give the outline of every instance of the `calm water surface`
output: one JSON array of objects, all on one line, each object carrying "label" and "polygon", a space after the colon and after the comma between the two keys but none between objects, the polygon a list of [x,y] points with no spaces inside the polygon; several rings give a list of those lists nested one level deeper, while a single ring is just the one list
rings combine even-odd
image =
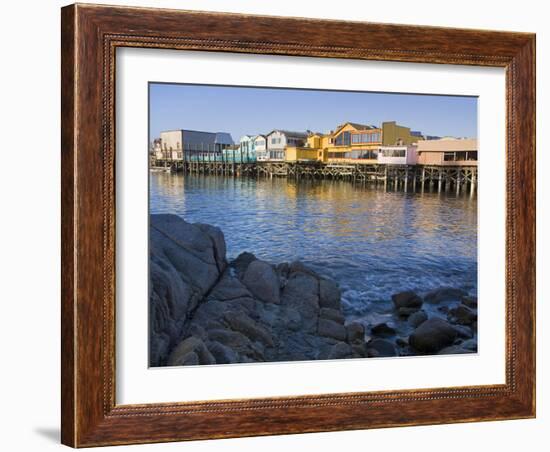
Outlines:
[{"label": "calm water surface", "polygon": [[348,317],[361,317],[375,306],[387,306],[391,295],[398,291],[412,289],[421,293],[443,286],[462,288],[475,295],[477,289],[477,201],[475,196],[438,193],[409,193],[386,191],[382,188],[364,187],[341,181],[296,181],[284,179],[246,179],[159,173],[150,173],[150,213],[172,213],[183,217],[186,221],[208,223],[220,227],[225,234],[229,260],[248,250],[264,260],[277,263],[299,259],[320,273],[338,281],[343,291],[344,308]]}]

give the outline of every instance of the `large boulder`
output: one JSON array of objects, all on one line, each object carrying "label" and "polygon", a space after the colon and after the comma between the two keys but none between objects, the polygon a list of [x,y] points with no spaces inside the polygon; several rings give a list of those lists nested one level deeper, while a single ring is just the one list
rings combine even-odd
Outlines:
[{"label": "large boulder", "polygon": [[334,321],[329,319],[319,318],[318,329],[318,333],[322,336],[333,338],[340,341],[345,341],[347,337],[347,333],[346,329],[343,324]]},{"label": "large boulder", "polygon": [[419,310],[423,304],[422,300],[415,292],[411,291],[404,291],[392,295],[392,300],[396,309],[409,309],[413,311]]},{"label": "large boulder", "polygon": [[344,342],[339,342],[333,346],[330,350],[327,359],[341,359],[348,358],[352,357],[353,351],[350,345]]},{"label": "large boulder", "polygon": [[272,266],[266,262],[259,260],[253,260],[248,266],[244,274],[242,281],[252,293],[257,298],[265,302],[279,304],[280,302],[280,285],[278,275]]},{"label": "large boulder", "polygon": [[383,337],[388,337],[392,336],[396,334],[396,331],[394,327],[389,325],[385,322],[382,322],[371,327],[371,333],[376,336]]},{"label": "large boulder", "polygon": [[424,301],[433,304],[448,301],[460,301],[463,296],[467,295],[465,291],[457,288],[447,287],[444,287],[431,291],[424,296]]},{"label": "large boulder", "polygon": [[[291,272],[285,285],[282,291],[281,302],[284,306],[289,306],[294,308],[300,313],[304,330],[310,332],[314,331],[317,326],[317,318],[319,314],[319,280],[311,274],[303,272]],[[341,307],[338,304],[338,309]]]},{"label": "large boulder", "polygon": [[347,337],[348,342],[354,344],[359,344],[364,342],[365,334],[365,329],[362,323],[356,322],[352,322],[346,325]]},{"label": "large boulder", "polygon": [[408,323],[415,328],[417,327],[428,319],[426,312],[422,311],[417,311],[409,316],[408,319]]},{"label": "large boulder", "polygon": [[341,305],[341,292],[337,283],[331,280],[322,278],[319,281],[319,305],[322,307],[330,308],[339,310]]},{"label": "large boulder", "polygon": [[238,257],[231,261],[229,265],[234,269],[238,277],[242,278],[246,270],[251,262],[258,260],[254,254],[248,252],[244,252],[240,254],[239,253]]},{"label": "large boulder", "polygon": [[221,232],[217,227],[191,224],[174,215],[151,215],[149,248],[150,306],[150,366],[166,365],[171,350],[181,341],[187,320],[190,314],[215,284],[225,268],[225,242]]},{"label": "large boulder", "polygon": [[447,317],[450,323],[455,323],[461,325],[470,325],[474,323],[477,319],[477,313],[473,310],[467,306],[462,304],[452,308],[448,310]]},{"label": "large boulder", "polygon": [[247,314],[242,315],[232,312],[225,315],[224,317],[231,329],[239,332],[245,335],[250,339],[254,341],[260,341],[269,346],[274,346],[274,340],[270,332],[264,327],[250,318]]},{"label": "large boulder", "polygon": [[335,309],[329,308],[321,308],[319,312],[319,316],[336,322],[342,324],[344,324],[345,320],[345,318],[341,312],[341,311]]},{"label": "large boulder", "polygon": [[413,348],[422,353],[429,354],[437,353],[444,348],[453,344],[458,335],[457,331],[453,326],[443,319],[437,317],[433,317],[420,324],[409,337],[409,343]]}]

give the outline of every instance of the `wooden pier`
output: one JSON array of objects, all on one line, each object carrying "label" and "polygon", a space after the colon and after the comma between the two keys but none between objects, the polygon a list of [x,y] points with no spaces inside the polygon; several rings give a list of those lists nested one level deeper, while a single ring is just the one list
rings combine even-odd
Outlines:
[{"label": "wooden pier", "polygon": [[356,183],[382,185],[386,188],[407,191],[450,191],[475,193],[477,183],[477,166],[454,166],[448,165],[440,166],[418,165],[362,164],[307,162],[291,162],[277,161],[255,162],[177,161],[161,161],[157,160],[152,163],[151,169],[167,169],[173,172],[183,172],[187,174],[199,174],[238,177],[284,177],[296,179],[316,179],[345,180]]}]

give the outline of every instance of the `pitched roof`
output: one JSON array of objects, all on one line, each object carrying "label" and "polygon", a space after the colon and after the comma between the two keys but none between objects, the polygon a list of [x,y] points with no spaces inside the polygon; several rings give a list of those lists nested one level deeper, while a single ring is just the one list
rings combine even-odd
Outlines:
[{"label": "pitched roof", "polygon": [[376,129],[379,127],[372,125],[362,124],[348,121],[344,123],[337,126],[333,133],[334,134],[338,133],[341,129],[347,125],[351,125],[353,127],[358,130],[371,130]]},{"label": "pitched roof", "polygon": [[278,132],[283,134],[287,136],[305,138],[309,135],[305,132],[301,132],[291,131],[280,129],[275,129],[270,132],[266,135],[269,135],[275,132]]}]

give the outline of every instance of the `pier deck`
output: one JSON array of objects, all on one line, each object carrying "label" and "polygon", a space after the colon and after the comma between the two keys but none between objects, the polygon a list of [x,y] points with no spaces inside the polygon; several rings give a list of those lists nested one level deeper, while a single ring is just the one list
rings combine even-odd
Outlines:
[{"label": "pier deck", "polygon": [[174,172],[183,172],[187,174],[200,174],[219,175],[237,177],[284,177],[296,179],[321,179],[346,180],[357,183],[365,183],[380,184],[396,189],[410,190],[427,189],[441,191],[455,190],[457,193],[467,190],[471,193],[476,192],[478,166],[424,165],[361,164],[344,164],[313,162],[293,162],[275,161],[251,162],[184,161],[162,161],[156,160],[151,163],[151,170],[168,169]]}]

